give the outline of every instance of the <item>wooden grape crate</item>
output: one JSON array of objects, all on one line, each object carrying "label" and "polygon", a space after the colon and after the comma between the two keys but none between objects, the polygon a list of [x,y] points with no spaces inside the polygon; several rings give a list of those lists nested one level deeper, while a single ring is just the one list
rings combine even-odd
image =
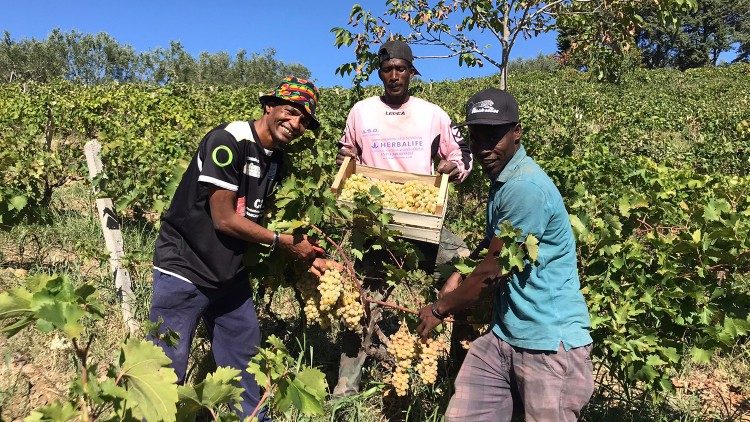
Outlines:
[{"label": "wooden grape crate", "polygon": [[[412,212],[387,208],[388,212],[393,214],[392,224],[388,227],[399,231],[403,237],[424,241],[436,244],[440,242],[440,237],[447,208],[448,190],[448,174],[427,175],[380,169],[359,164],[352,158],[346,157],[335,178],[331,188],[337,197],[341,192],[347,179],[353,174],[359,174],[370,178],[384,180],[402,184],[408,181],[415,180],[439,187],[435,214],[429,214]],[[339,202],[351,204],[349,201],[338,200]]]}]

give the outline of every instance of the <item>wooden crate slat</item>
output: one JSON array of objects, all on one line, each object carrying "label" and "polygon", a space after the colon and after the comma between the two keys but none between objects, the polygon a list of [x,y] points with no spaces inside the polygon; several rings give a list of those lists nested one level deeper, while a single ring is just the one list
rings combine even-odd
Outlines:
[{"label": "wooden crate slat", "polygon": [[441,228],[443,220],[442,216],[434,216],[423,214],[408,212],[392,209],[386,209],[386,210],[394,215],[393,221],[402,224],[416,226],[420,226],[428,228]]},{"label": "wooden crate slat", "polygon": [[[449,175],[443,174],[439,181],[439,188],[437,202],[436,214],[442,215],[444,216],[445,212],[444,212],[447,207],[448,186],[449,180]],[[438,179],[436,177],[435,181],[438,183]]]},{"label": "wooden crate slat", "polygon": [[336,176],[332,185],[332,191],[338,195],[348,177],[355,173],[356,165],[356,161],[349,157],[345,157],[345,158]]},{"label": "wooden crate slat", "polygon": [[[400,231],[403,237],[435,243],[440,243],[440,236],[447,208],[449,176],[444,174],[428,175],[380,169],[356,163],[354,159],[346,157],[338,171],[331,188],[332,192],[337,196],[341,193],[347,179],[354,174],[359,174],[366,177],[394,182],[402,184],[411,181],[416,180],[439,188],[435,214],[425,214],[384,208],[393,215],[393,222],[388,227]],[[337,200],[342,204],[353,205],[350,201]]]},{"label": "wooden crate slat", "polygon": [[439,229],[433,229],[395,224],[390,224],[389,228],[400,231],[403,237],[414,239],[436,244],[440,242],[441,230]]},{"label": "wooden crate slat", "polygon": [[416,180],[431,185],[435,185],[435,176],[429,175],[410,173],[380,169],[359,164],[356,167],[356,174],[386,180],[403,184],[409,181]]}]

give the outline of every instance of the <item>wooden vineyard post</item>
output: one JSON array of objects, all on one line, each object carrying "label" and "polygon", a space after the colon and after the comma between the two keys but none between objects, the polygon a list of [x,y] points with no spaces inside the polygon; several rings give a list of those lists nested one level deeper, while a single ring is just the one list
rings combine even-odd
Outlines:
[{"label": "wooden vineyard post", "polygon": [[[96,205],[107,249],[109,253],[109,262],[111,271],[114,278],[117,295],[121,303],[123,319],[131,335],[136,333],[139,328],[138,321],[134,318],[132,307],[135,298],[132,291],[131,277],[128,270],[122,266],[122,259],[124,255],[124,246],[120,226],[120,221],[115,213],[112,198],[97,198]],[[94,138],[85,144],[84,149],[88,167],[90,181],[102,172],[102,163],[100,157],[101,144]]]}]

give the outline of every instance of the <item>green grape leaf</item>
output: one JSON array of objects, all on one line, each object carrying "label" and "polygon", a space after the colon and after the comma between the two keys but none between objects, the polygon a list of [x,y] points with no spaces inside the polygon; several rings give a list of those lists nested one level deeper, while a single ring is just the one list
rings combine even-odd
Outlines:
[{"label": "green grape leaf", "polygon": [[202,409],[201,400],[201,394],[197,391],[199,387],[190,385],[178,385],[177,389],[179,400],[179,405],[177,408],[176,420],[179,422],[191,422],[195,421],[198,413]]},{"label": "green grape leaf", "polygon": [[667,362],[664,361],[660,356],[653,354],[652,354],[648,356],[646,360],[646,364],[650,366],[661,366],[666,364]]},{"label": "green grape leaf", "polygon": [[22,318],[15,322],[7,325],[3,325],[0,331],[4,333],[9,337],[13,336],[34,322],[33,318],[30,316]]},{"label": "green grape leaf", "polygon": [[624,196],[619,199],[618,206],[619,214],[626,218],[630,216],[630,210],[632,206],[627,196]]},{"label": "green grape leaf", "polygon": [[24,420],[26,422],[63,422],[77,420],[79,415],[77,411],[70,402],[56,402],[32,411]]},{"label": "green grape leaf", "polygon": [[9,204],[9,210],[15,209],[20,211],[21,210],[27,205],[28,201],[28,200],[25,196],[21,196],[19,195],[20,196],[15,196],[10,199]]},{"label": "green grape leaf", "polygon": [[42,331],[49,331],[54,328],[60,329],[70,338],[78,338],[83,328],[80,320],[86,315],[85,311],[75,304],[60,302],[42,305],[37,312],[38,319],[37,324]]},{"label": "green grape leaf", "polygon": [[521,234],[522,234],[520,229],[516,229],[509,220],[504,220],[499,226],[497,232],[497,236],[503,240],[506,244],[513,242],[520,241]]},{"label": "green grape leaf", "polygon": [[667,358],[670,362],[675,363],[679,362],[680,358],[676,348],[670,347],[666,348],[663,348],[662,351],[663,356]]},{"label": "green grape leaf", "polygon": [[267,343],[268,343],[275,348],[280,350],[286,352],[286,348],[281,339],[274,335],[272,335],[267,338]]},{"label": "green grape leaf", "polygon": [[674,386],[669,378],[662,377],[659,382],[659,385],[663,391],[673,392],[674,390]]},{"label": "green grape leaf", "polygon": [[122,346],[120,359],[121,375],[126,382],[127,398],[126,405],[137,419],[144,419],[150,421],[174,421],[176,414],[176,404],[178,398],[176,381],[177,377],[173,369],[169,368],[170,360],[159,347],[150,342],[131,338]]},{"label": "green grape leaf", "polygon": [[464,263],[457,263],[455,266],[456,271],[457,271],[463,275],[467,275],[471,273],[476,267],[475,265],[468,265]]},{"label": "green grape leaf", "polygon": [[526,248],[529,259],[533,262],[537,262],[539,247],[539,240],[532,234],[528,234],[524,243],[525,243]]},{"label": "green grape leaf", "polygon": [[516,247],[509,250],[508,259],[508,263],[511,270],[523,271],[525,264],[524,258],[525,254],[520,248]]},{"label": "green grape leaf", "polygon": [[655,370],[653,366],[646,364],[636,373],[636,377],[642,380],[647,381],[651,381],[655,379],[659,376],[659,372]]},{"label": "green grape leaf", "polygon": [[721,221],[721,213],[728,213],[732,210],[726,200],[721,199],[719,200],[711,199],[704,207],[704,211],[703,216],[705,220],[710,221]]},{"label": "green grape leaf", "polygon": [[296,379],[304,386],[306,391],[310,393],[319,400],[324,400],[327,395],[327,385],[324,373],[315,368],[307,367],[298,373]]},{"label": "green grape leaf", "polygon": [[569,219],[575,235],[579,238],[589,233],[588,229],[583,223],[577,215],[569,214]]},{"label": "green grape leaf", "polygon": [[254,375],[256,381],[261,388],[264,388],[268,385],[269,379],[265,372],[266,365],[265,364],[261,366],[261,364],[255,360],[251,360],[248,365],[247,372]]},{"label": "green grape leaf", "polygon": [[714,351],[709,349],[704,349],[696,347],[691,348],[691,357],[694,362],[699,363],[706,363],[706,364],[710,363],[714,353]]},{"label": "green grape leaf", "polygon": [[197,402],[206,407],[213,408],[220,404],[240,401],[243,390],[239,385],[241,371],[233,368],[225,367],[219,367],[215,372],[208,375],[204,381],[195,386],[195,390],[198,394],[198,398]]},{"label": "green grape leaf", "polygon": [[274,397],[274,403],[276,408],[283,412],[287,410],[292,406],[299,410],[303,415],[316,415],[323,414],[322,401],[306,389],[306,385],[296,377],[290,381],[280,382],[278,390]]},{"label": "green grape leaf", "polygon": [[100,390],[102,395],[113,398],[123,399],[127,399],[127,390],[115,384],[115,380],[111,378],[107,378],[102,381],[99,385]]},{"label": "green grape leaf", "polygon": [[299,228],[307,225],[307,223],[301,220],[293,220],[289,221],[282,221],[276,223],[276,228],[284,231],[291,232]]},{"label": "green grape leaf", "polygon": [[31,306],[31,293],[22,288],[17,288],[5,293],[0,294],[0,331],[11,337],[30,324],[34,322]]},{"label": "green grape leaf", "polygon": [[735,338],[746,334],[750,328],[750,323],[743,319],[731,318],[727,317],[724,321],[723,331],[727,333],[731,338]]},{"label": "green grape leaf", "polygon": [[311,205],[307,210],[305,214],[307,218],[308,217],[311,224],[319,224],[322,218],[323,214],[322,210],[318,207],[314,205]]},{"label": "green grape leaf", "polygon": [[83,328],[81,320],[84,316],[99,317],[104,311],[100,303],[91,297],[96,291],[93,286],[84,285],[75,290],[69,279],[64,276],[35,276],[27,279],[28,290],[21,288],[14,289],[7,293],[0,294],[0,321],[7,321],[0,327],[0,331],[13,335],[29,324],[36,322],[38,328],[46,332],[56,329],[62,330],[69,338],[78,338]]}]

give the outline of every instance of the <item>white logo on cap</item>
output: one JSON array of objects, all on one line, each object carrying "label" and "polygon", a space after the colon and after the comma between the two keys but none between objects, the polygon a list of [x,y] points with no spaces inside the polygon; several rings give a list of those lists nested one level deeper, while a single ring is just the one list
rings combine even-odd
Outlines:
[{"label": "white logo on cap", "polygon": [[484,100],[474,104],[471,109],[470,114],[481,113],[495,113],[496,115],[500,111],[494,108],[494,102],[491,100]]}]

